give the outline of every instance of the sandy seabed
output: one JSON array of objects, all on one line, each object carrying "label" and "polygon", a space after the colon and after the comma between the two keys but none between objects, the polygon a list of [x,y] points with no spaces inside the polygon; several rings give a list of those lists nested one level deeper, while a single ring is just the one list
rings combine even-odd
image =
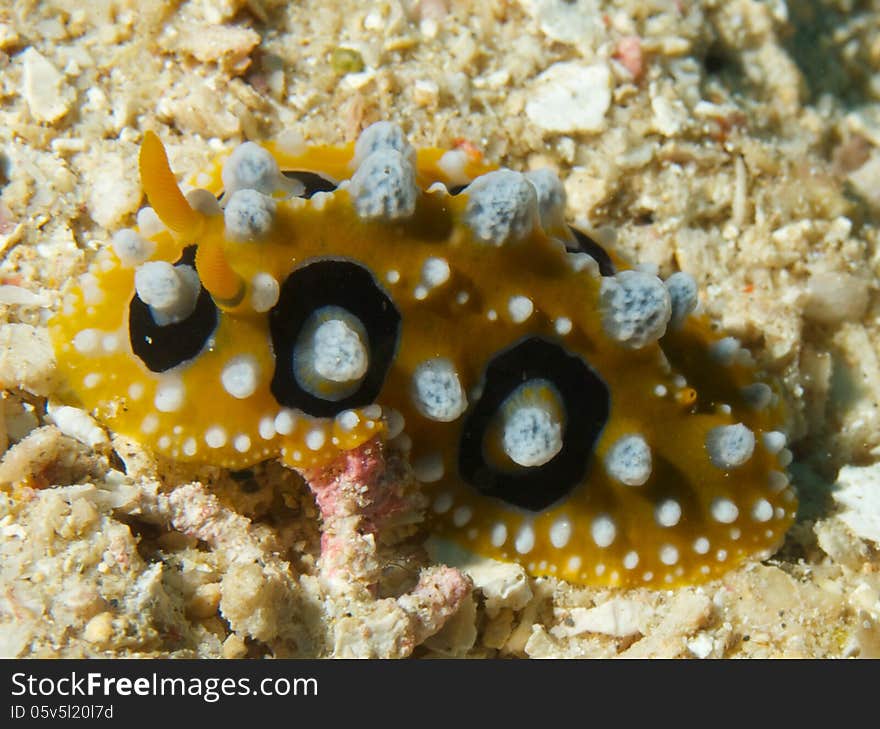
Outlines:
[{"label": "sandy seabed", "polygon": [[[0,656],[283,656],[652,657],[880,657],[880,357],[877,236],[880,192],[880,5],[852,0],[654,0],[536,0],[353,2],[250,0],[13,1],[0,6],[0,451]],[[267,139],[293,128],[311,143],[341,143],[380,118],[399,122],[416,146],[445,146],[466,139],[494,162],[518,169],[555,167],[568,193],[568,215],[636,261],[654,263],[664,276],[682,268],[697,277],[704,311],[751,349],[762,368],[782,381],[791,408],[792,476],[802,498],[799,517],[778,554],[702,586],[668,591],[587,589],[549,578],[529,579],[520,567],[486,561],[456,571],[427,564],[410,523],[395,524],[369,549],[350,555],[364,584],[334,585],[321,570],[318,507],[297,475],[274,464],[259,466],[245,482],[220,469],[173,466],[86,421],[46,413],[56,379],[45,327],[66,281],[82,272],[115,229],[130,224],[143,199],[135,162],[144,130],[155,129],[166,143],[173,169],[191,174],[244,139]],[[403,474],[401,498],[422,509],[417,485]]]}]

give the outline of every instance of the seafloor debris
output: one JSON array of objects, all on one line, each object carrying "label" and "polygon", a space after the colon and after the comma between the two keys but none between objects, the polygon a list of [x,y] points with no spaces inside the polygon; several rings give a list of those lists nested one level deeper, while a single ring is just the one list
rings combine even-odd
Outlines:
[{"label": "seafloor debris", "polygon": [[[57,310],[60,284],[81,273],[141,204],[135,154],[144,128],[155,128],[167,142],[173,168],[195,170],[244,139],[267,139],[287,128],[318,144],[350,139],[376,118],[399,120],[418,146],[453,146],[464,160],[477,148],[515,168],[554,167],[569,193],[566,213],[596,240],[656,266],[662,278],[687,269],[699,285],[701,308],[752,350],[761,365],[784,377],[804,508],[781,553],[764,565],[749,564],[701,587],[665,591],[580,589],[554,577],[530,578],[519,564],[479,560],[463,568],[475,584],[456,612],[415,654],[470,656],[610,656],[638,647],[645,655],[724,656],[880,656],[880,589],[867,484],[845,470],[839,481],[849,503],[830,517],[818,501],[842,464],[870,465],[880,455],[876,223],[880,136],[874,80],[880,65],[874,44],[880,13],[822,0],[819,14],[798,3],[522,0],[473,4],[431,0],[371,4],[224,0],[169,5],[163,0],[118,0],[111,19],[102,5],[44,0],[20,15],[0,12],[0,288],[0,323],[31,327],[4,331],[0,447],[4,454],[0,519],[0,655],[236,656],[333,654],[333,644],[352,654],[395,654],[409,639],[379,647],[374,631],[413,624],[396,601],[416,585],[423,562],[409,542],[377,540],[378,586],[366,579],[346,630],[332,628],[346,603],[324,609],[331,586],[321,578],[316,508],[312,496],[290,471],[261,465],[237,481],[221,468],[171,465],[116,432],[95,451],[46,424],[45,399],[53,370],[45,335],[45,305]],[[524,113],[544,72],[556,64],[608,65],[610,100],[597,131],[547,132]],[[180,489],[243,539],[199,541],[172,527],[164,511],[150,523],[138,509]],[[279,596],[306,627],[295,647],[262,600]],[[238,546],[269,564],[291,563],[292,584],[235,561]],[[329,60],[337,47],[358,49],[365,71],[340,78]]]}]

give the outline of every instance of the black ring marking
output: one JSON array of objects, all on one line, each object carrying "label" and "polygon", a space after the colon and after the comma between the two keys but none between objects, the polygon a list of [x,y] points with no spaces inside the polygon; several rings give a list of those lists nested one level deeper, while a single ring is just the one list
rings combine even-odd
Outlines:
[{"label": "black ring marking", "polygon": [[616,272],[616,268],[611,258],[601,245],[584,233],[573,227],[569,226],[570,229],[577,241],[577,246],[568,244],[566,247],[569,252],[582,252],[588,254],[598,263],[600,274],[603,276],[614,276]]},{"label": "black ring marking", "polygon": [[[496,355],[486,367],[482,396],[465,418],[459,450],[459,470],[463,479],[484,495],[533,512],[542,511],[570,493],[583,479],[596,442],[607,421],[610,408],[610,394],[605,382],[578,356],[570,353],[557,343],[541,338],[529,338]],[[484,453],[484,441],[493,420],[505,400],[519,385],[533,378],[543,378],[553,383],[559,392],[566,411],[566,423],[562,449],[554,458],[542,466],[506,471],[493,466],[487,460]]]},{"label": "black ring marking", "polygon": [[[129,309],[129,331],[132,350],[152,372],[163,372],[197,356],[217,327],[218,319],[217,309],[208,291],[202,286],[193,312],[183,321],[160,326],[154,320],[149,306],[135,294],[131,301]],[[184,249],[180,258],[175,264],[195,265],[196,245],[191,245]]]},{"label": "black ring marking", "polygon": [[337,184],[330,180],[316,173],[308,171],[291,170],[281,172],[286,178],[296,180],[300,182],[304,185],[304,192],[299,196],[308,199],[318,192],[334,192],[337,188]]},{"label": "black ring marking", "polygon": [[[391,300],[377,284],[369,271],[355,262],[332,259],[312,262],[293,272],[282,284],[279,301],[269,313],[270,330],[275,357],[275,369],[270,389],[279,404],[301,410],[315,417],[332,417],[345,410],[365,406],[375,401],[381,389],[395,354],[399,337],[401,316]],[[294,375],[294,347],[306,322],[315,311],[327,305],[339,306],[360,319],[367,331],[370,347],[368,369],[357,391],[340,400],[332,401],[321,399],[302,389]]]}]

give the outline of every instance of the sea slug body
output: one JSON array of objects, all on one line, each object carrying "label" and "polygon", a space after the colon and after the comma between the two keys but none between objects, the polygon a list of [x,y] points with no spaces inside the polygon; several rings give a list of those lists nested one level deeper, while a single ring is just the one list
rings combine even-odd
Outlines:
[{"label": "sea slug body", "polygon": [[430,524],[435,533],[481,555],[519,562],[533,575],[552,575],[582,584],[664,587],[710,580],[748,559],[765,558],[779,545],[794,516],[797,501],[786,476],[785,411],[773,382],[761,382],[752,358],[736,339],[716,333],[699,310],[697,282],[684,272],[662,278],[627,265],[621,256],[565,224],[565,191],[554,172],[494,169],[471,151],[412,148],[399,126],[382,121],[365,130],[356,145],[290,148],[247,141],[202,174],[203,187],[182,194],[157,136],[145,133],[139,168],[150,207],[140,211],[137,228],[118,231],[84,274],[69,286],[49,327],[64,380],[63,400],[90,411],[108,428],[141,441],[163,457],[240,469],[270,458],[311,474],[372,439],[383,438],[405,450],[431,499]]}]

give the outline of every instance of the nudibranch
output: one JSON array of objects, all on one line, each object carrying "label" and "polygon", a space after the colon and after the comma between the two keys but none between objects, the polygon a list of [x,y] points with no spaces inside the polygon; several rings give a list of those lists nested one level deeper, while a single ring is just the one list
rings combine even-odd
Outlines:
[{"label": "nudibranch", "polygon": [[699,309],[696,281],[684,272],[662,280],[648,267],[633,267],[565,222],[565,191],[554,172],[494,169],[469,147],[414,150],[398,126],[379,121],[348,146],[307,146],[300,142],[245,143],[197,177],[184,194],[156,134],[146,132],[138,161],[149,206],[139,211],[136,228],[119,231],[66,293],[50,327],[68,400],[90,410],[110,429],[138,440],[168,458],[240,469],[272,457],[297,470],[320,468],[348,450],[378,436],[409,452],[415,473],[430,492],[430,522],[435,533],[481,555],[521,563],[533,575],[553,575],[581,584],[661,587],[705,581],[748,559],[765,558],[778,546],[795,515],[796,498],[786,474],[785,410],[776,386],[758,380],[756,364],[736,339],[716,332]]}]

